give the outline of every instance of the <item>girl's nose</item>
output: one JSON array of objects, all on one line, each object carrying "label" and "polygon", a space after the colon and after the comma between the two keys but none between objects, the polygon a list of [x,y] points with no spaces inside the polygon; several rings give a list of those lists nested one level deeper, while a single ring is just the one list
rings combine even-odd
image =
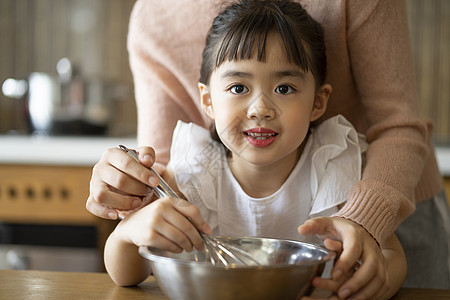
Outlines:
[{"label": "girl's nose", "polygon": [[259,96],[259,97],[253,100],[249,105],[247,112],[247,116],[249,119],[270,120],[276,117],[276,110],[269,99],[268,98],[263,96]]}]

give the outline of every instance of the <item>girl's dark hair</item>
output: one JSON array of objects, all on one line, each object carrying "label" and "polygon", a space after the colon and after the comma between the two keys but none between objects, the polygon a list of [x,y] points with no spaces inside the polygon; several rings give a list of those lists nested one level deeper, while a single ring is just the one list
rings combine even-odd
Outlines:
[{"label": "girl's dark hair", "polygon": [[215,68],[219,67],[223,62],[236,60],[249,59],[255,54],[258,61],[265,61],[267,36],[272,32],[278,33],[284,44],[288,61],[297,65],[306,72],[310,70],[315,78],[317,88],[325,82],[326,72],[326,60],[324,36],[321,25],[312,18],[299,3],[288,0],[243,0],[227,7],[215,18],[206,38],[206,43],[203,53],[200,79],[200,83],[209,84],[210,77]]}]

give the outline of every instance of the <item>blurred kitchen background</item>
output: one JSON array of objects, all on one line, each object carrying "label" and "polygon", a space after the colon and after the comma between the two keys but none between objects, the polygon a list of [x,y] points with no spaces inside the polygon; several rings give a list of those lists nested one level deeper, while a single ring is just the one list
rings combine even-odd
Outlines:
[{"label": "blurred kitchen background", "polygon": [[[104,240],[115,224],[92,216],[84,210],[92,167],[105,149],[123,143],[131,147],[135,144],[136,126],[136,109],[126,43],[129,18],[135,0],[0,0],[0,106],[0,268],[87,271],[103,271],[101,255]],[[417,77],[420,108],[423,117],[433,120],[435,127],[435,142],[441,146],[450,146],[450,0],[407,0],[411,37]],[[443,173],[450,177],[450,155],[445,154],[448,161]]]},{"label": "blurred kitchen background", "polygon": [[[38,130],[49,129],[46,122],[54,121],[56,125],[52,134],[104,134],[110,136],[125,136],[134,135],[136,131],[136,110],[133,97],[132,82],[126,47],[128,19],[135,0],[0,0],[0,84],[11,77],[16,80],[3,85],[3,89],[10,97],[0,92],[0,134],[23,134],[35,130],[32,122],[37,123]],[[450,44],[450,2],[445,0],[407,0],[421,111],[424,117],[432,119],[436,125],[435,136],[438,142],[450,141]],[[39,84],[47,85],[49,98],[54,100],[47,104],[40,98],[37,105],[32,97],[41,97],[42,90],[35,88]],[[40,116],[30,120],[27,114],[28,105]],[[41,109],[53,109],[53,114],[47,114],[48,121],[42,116]]]},{"label": "blurred kitchen background", "polygon": [[[135,0],[0,0],[0,81],[3,86],[0,96],[0,134],[23,134],[35,131],[60,135],[73,134],[87,134],[117,136],[127,136],[136,134],[136,111],[132,86],[132,78],[128,63],[126,41],[129,16]],[[27,113],[29,108],[31,120]]]},{"label": "blurred kitchen background", "polygon": [[135,0],[0,0],[0,245],[0,268],[85,271],[103,271],[102,252],[104,241],[116,223],[97,218],[89,214],[85,208],[92,168],[104,150],[122,143],[131,146],[135,146],[136,124],[136,108],[134,100],[132,76],[129,68],[126,42],[129,18]]}]

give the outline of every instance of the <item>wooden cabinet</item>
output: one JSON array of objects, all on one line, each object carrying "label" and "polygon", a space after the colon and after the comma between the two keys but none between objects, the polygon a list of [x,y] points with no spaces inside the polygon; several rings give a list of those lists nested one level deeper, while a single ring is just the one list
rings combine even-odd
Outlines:
[{"label": "wooden cabinet", "polygon": [[4,222],[40,223],[51,224],[80,225],[95,225],[99,219],[92,215],[86,210],[85,205],[89,192],[89,183],[91,172],[91,168],[87,167],[65,166],[43,166],[21,165],[0,165],[0,219]]},{"label": "wooden cabinet", "polygon": [[116,221],[105,220],[97,217],[88,212],[85,207],[86,201],[89,194],[89,183],[93,167],[83,166],[31,165],[13,164],[0,164],[0,222],[16,224],[87,226],[94,226],[97,230],[97,247],[102,257],[105,240],[116,224]]}]

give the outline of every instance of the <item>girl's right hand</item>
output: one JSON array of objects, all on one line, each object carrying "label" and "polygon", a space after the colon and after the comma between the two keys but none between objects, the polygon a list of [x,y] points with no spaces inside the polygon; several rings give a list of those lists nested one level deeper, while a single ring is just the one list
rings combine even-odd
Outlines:
[{"label": "girl's right hand", "polygon": [[[155,154],[154,150],[150,147],[141,147],[137,149],[139,156],[140,163],[119,148],[111,148],[104,152],[99,162],[94,166],[90,183],[90,194],[87,200],[86,205],[87,210],[97,216],[108,219],[117,219],[119,215],[119,211],[130,211],[138,208],[146,204],[143,200],[150,191],[149,186],[156,187],[159,183],[159,179],[147,168],[153,165]],[[161,172],[160,169],[155,171]]]},{"label": "girl's right hand", "polygon": [[192,251],[194,247],[198,250],[202,250],[204,246],[199,231],[210,234],[212,231],[201,215],[197,207],[185,200],[176,198],[166,197],[154,201],[148,205],[138,210],[131,213],[122,220],[115,229],[115,233],[121,241],[139,246],[150,246],[177,253],[184,251]]}]

